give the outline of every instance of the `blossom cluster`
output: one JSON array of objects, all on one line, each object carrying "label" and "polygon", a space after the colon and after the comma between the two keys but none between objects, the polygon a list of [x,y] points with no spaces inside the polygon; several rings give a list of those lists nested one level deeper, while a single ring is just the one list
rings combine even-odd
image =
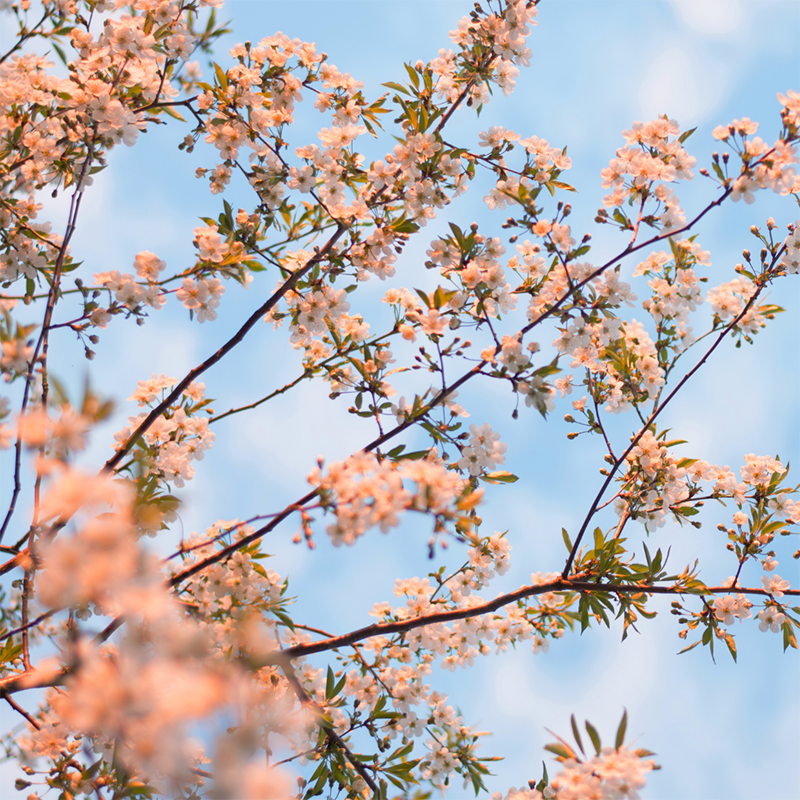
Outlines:
[{"label": "blossom cluster", "polygon": [[[503,652],[520,641],[531,640],[533,653],[548,652],[548,639],[564,636],[564,622],[558,613],[570,605],[561,592],[541,591],[524,604],[512,605],[502,613],[486,613],[455,621],[451,624],[435,623],[412,629],[403,635],[402,644],[423,663],[430,663],[432,657],[441,659],[441,666],[451,671],[472,664],[478,655],[487,655],[493,652]],[[468,551],[468,563],[434,587],[427,578],[400,579],[395,581],[394,594],[405,599],[405,605],[394,608],[387,602],[374,605],[371,614],[386,622],[428,615],[443,610],[468,609],[481,605],[484,601],[476,592],[487,586],[498,574],[502,575],[509,569],[511,544],[501,535],[496,533]],[[531,586],[543,586],[557,580],[560,574],[538,572],[531,575]],[[395,644],[389,644],[389,656],[399,657],[401,651]]]},{"label": "blossom cluster", "polygon": [[[208,402],[205,398],[205,384],[193,383],[182,392],[181,398],[162,413],[144,433],[144,441],[136,444],[140,449],[137,458],[153,473],[163,480],[181,487],[194,476],[194,467],[192,462],[202,460],[206,452],[212,445],[216,437],[210,430],[207,417],[199,416],[199,412],[207,410]],[[152,379],[139,381],[137,389],[128,400],[136,400],[140,408],[157,403],[162,393],[177,383],[175,378],[153,374]],[[115,434],[116,449],[121,449],[148,414],[143,413],[130,417],[126,426]]]},{"label": "blossom cluster", "polygon": [[52,225],[48,222],[39,223],[35,221],[43,205],[36,202],[32,193],[25,199],[9,198],[0,204],[0,280],[11,283],[20,277],[35,281],[38,271],[55,262],[63,242],[62,237],[52,232]]},{"label": "blossom cluster", "polygon": [[[336,522],[328,526],[327,531],[335,545],[346,544],[351,545],[371,527],[378,526],[384,533],[400,524],[401,516],[406,510],[423,511],[442,519],[458,517],[456,503],[466,491],[468,485],[458,473],[448,469],[435,452],[431,451],[426,458],[415,460],[406,459],[396,463],[386,459],[380,460],[372,453],[357,453],[343,462],[332,463],[325,472],[319,467],[309,475],[309,483],[322,489],[322,504],[335,510]],[[414,491],[405,487],[404,480],[414,484]]]},{"label": "blossom cluster", "polygon": [[41,504],[40,517],[43,522],[74,514],[79,510],[85,518],[71,537],[63,533],[43,542],[40,549],[44,564],[44,579],[39,583],[37,595],[39,602],[48,607],[77,607],[79,617],[91,616],[90,603],[99,614],[120,613],[125,594],[132,590],[142,571],[138,540],[131,512],[131,491],[104,478],[96,478],[66,467],[53,481]]},{"label": "blossom cluster", "polygon": [[[265,569],[259,562],[265,557],[255,548],[243,547],[207,569],[190,576],[182,582],[181,599],[192,604],[202,627],[208,626],[215,646],[221,654],[229,651],[231,647],[241,647],[246,651],[251,644],[246,636],[252,614],[259,611],[259,623],[269,628],[275,626],[275,617],[269,615],[283,605],[282,597],[286,589],[286,580],[273,570]],[[254,532],[253,526],[233,520],[217,522],[202,534],[193,534],[182,541],[179,549],[181,560],[170,565],[170,572],[177,573],[189,569],[205,559],[213,556],[230,541],[235,543],[244,539]]]},{"label": "blossom cluster", "polygon": [[603,752],[583,762],[568,759],[563,762],[561,771],[552,779],[551,786],[555,793],[552,797],[556,800],[584,800],[588,797],[601,797],[610,800],[635,800],[639,797],[638,790],[644,787],[646,781],[645,774],[654,768],[654,761],[644,759],[635,751],[631,751],[623,746],[616,749],[605,748]]},{"label": "blossom cluster", "polygon": [[[766,489],[773,476],[783,474],[785,469],[781,462],[768,456],[745,455],[745,464],[740,471],[742,481],[738,480],[730,467],[714,465],[700,459],[679,459],[670,454],[669,448],[673,443],[647,429],[639,438],[626,457],[628,471],[621,480],[626,484],[625,495],[615,502],[619,514],[625,510],[635,518],[639,516],[649,524],[660,528],[671,514],[680,517],[682,507],[693,499],[700,481],[712,483],[715,497],[731,498],[741,506],[748,498],[748,491],[759,488]],[[797,504],[778,493],[778,500],[769,501],[791,519],[798,516]],[[740,523],[746,520],[746,514],[737,519]]]},{"label": "blossom cluster", "polygon": [[[741,315],[750,299],[756,290],[756,285],[748,278],[741,276],[708,291],[707,298],[717,318],[724,322],[728,320],[737,318]],[[751,306],[737,323],[736,328],[750,335],[755,334],[766,325],[766,320],[757,307]]]},{"label": "blossom cluster", "polygon": [[500,434],[492,429],[488,422],[480,426],[474,424],[470,426],[470,435],[469,444],[461,448],[461,457],[457,466],[461,469],[469,472],[470,476],[477,476],[488,470],[492,470],[498,465],[504,463],[507,445],[500,441]]},{"label": "blossom cluster", "polygon": [[450,237],[434,241],[428,251],[429,265],[439,265],[441,274],[456,285],[457,291],[449,294],[448,307],[453,312],[467,312],[475,321],[497,318],[516,309],[517,299],[513,292],[514,287],[509,283],[499,259],[506,251],[498,237],[483,237],[474,229],[469,238],[472,245],[465,253],[466,242],[459,242]]},{"label": "blossom cluster", "polygon": [[660,339],[669,338],[674,353],[680,354],[694,342],[693,329],[689,322],[689,315],[704,301],[699,284],[701,279],[693,268],[697,265],[710,266],[710,254],[702,249],[698,243],[687,238],[673,243],[673,254],[662,251],[652,252],[634,269],[634,276],[645,275],[649,277],[648,284],[652,290],[652,296],[643,301],[642,306],[656,322]]},{"label": "blossom cluster", "polygon": [[[525,46],[525,39],[530,33],[530,27],[537,24],[534,20],[538,13],[536,6],[523,0],[505,0],[505,5],[498,14],[491,13],[481,17],[465,16],[460,20],[456,29],[450,32],[451,40],[465,50],[477,46],[483,47],[499,60],[499,64],[493,64],[490,60],[492,80],[500,86],[507,96],[513,89],[519,70],[516,65],[530,65],[531,50]],[[440,52],[440,63],[436,66],[441,76],[439,90],[451,100],[458,96],[461,89],[452,68],[448,69],[452,56],[451,52],[444,53]],[[488,87],[480,81],[470,85],[470,101],[481,104],[488,102],[489,96]]]},{"label": "blossom cluster", "polygon": [[[88,737],[91,749],[100,755],[113,749],[133,776],[141,776],[155,789],[167,791],[181,785],[202,785],[202,779],[192,770],[207,759],[199,745],[186,735],[191,722],[214,714],[235,712],[243,704],[266,711],[242,720],[237,742],[223,735],[216,742],[215,784],[229,792],[264,797],[267,785],[288,792],[282,773],[247,763],[255,737],[286,727],[288,719],[304,719],[293,695],[283,715],[267,695],[274,692],[274,682],[267,673],[256,680],[226,657],[232,647],[246,651],[272,649],[262,633],[248,626],[256,609],[264,613],[279,607],[285,581],[272,571],[266,571],[250,561],[257,551],[236,551],[227,561],[191,579],[177,598],[165,592],[160,561],[143,549],[134,524],[134,493],[127,484],[66,469],[51,484],[41,503],[41,520],[72,518],[76,532],[60,531],[39,543],[42,576],[35,599],[46,608],[70,607],[81,620],[94,614],[128,616],[128,632],[118,644],[67,635],[61,642],[72,668],[62,690],[49,692],[42,720],[22,735],[17,744],[27,755],[67,761],[62,765],[74,788],[90,791],[99,787],[71,761],[82,737]],[[214,525],[203,539],[195,537],[183,544],[184,567],[217,550],[220,533],[235,531],[234,538],[241,539],[253,530],[234,522]],[[60,669],[43,661],[38,671],[53,678]],[[306,719],[301,730],[314,729]],[[275,625],[268,615],[260,623]],[[265,732],[267,718],[274,724]],[[103,779],[113,787],[114,778]],[[143,396],[149,387],[139,387]]]},{"label": "blossom cluster", "polygon": [[[33,281],[56,262],[62,239],[50,233],[50,225],[33,222],[41,205],[35,202],[34,193],[42,188],[74,185],[82,189],[92,184],[91,174],[97,164],[103,164],[106,150],[120,143],[132,146],[155,112],[147,113],[147,106],[178,95],[168,75],[174,66],[187,60],[195,42],[185,6],[174,2],[155,5],[147,0],[134,0],[127,14],[104,17],[102,26],[91,25],[83,18],[69,29],[69,42],[76,55],[65,77],[56,75],[53,62],[34,53],[15,54],[13,50],[0,66],[0,181],[5,199],[0,204],[0,267],[3,281],[13,281],[21,276]],[[116,3],[94,3],[91,11],[96,16],[113,10]],[[78,13],[75,4],[65,4],[64,13]],[[218,1],[201,0],[200,5],[218,5]],[[45,9],[45,19],[57,9]],[[24,201],[11,195],[26,196]]]},{"label": "blossom cluster", "polygon": [[[524,148],[526,155],[526,162],[521,171],[519,178],[505,170],[505,160],[498,161],[495,171],[502,175],[488,195],[484,197],[484,201],[489,209],[504,209],[506,204],[523,202],[528,196],[535,195],[542,185],[550,184],[560,176],[562,172],[571,168],[572,162],[563,149],[553,146],[545,139],[535,136],[523,139],[519,134],[496,125],[480,135],[480,142],[482,146],[500,150],[505,153],[513,149],[515,144]],[[537,231],[537,235],[544,235],[552,231],[545,230],[546,224],[543,220]],[[559,232],[557,227],[553,232],[557,239]]]},{"label": "blossom cluster", "polygon": [[639,200],[643,204],[652,196],[663,210],[656,218],[661,230],[668,232],[682,227],[686,220],[678,199],[667,184],[680,180],[692,180],[696,159],[683,148],[678,123],[665,116],[644,123],[636,122],[630,130],[622,131],[627,145],[616,151],[616,156],[601,173],[603,188],[613,188],[612,192],[603,199],[604,207],[611,208]]},{"label": "blossom cluster", "polygon": [[94,274],[94,285],[99,288],[108,292],[110,300],[112,293],[114,301],[110,301],[107,308],[93,302],[87,309],[90,313],[89,322],[98,328],[105,328],[111,316],[126,309],[131,312],[137,311],[143,304],[158,310],[163,308],[167,297],[158,283],[159,274],[166,268],[166,263],[149,251],[143,251],[136,255],[134,265],[140,281],[131,273],[121,273],[117,270]]},{"label": "blossom cluster", "polygon": [[[734,202],[743,200],[750,205],[755,199],[753,192],[768,188],[779,194],[786,194],[800,190],[800,177],[790,165],[798,162],[796,148],[781,138],[771,146],[759,137],[754,136],[758,128],[758,123],[746,117],[741,119],[735,119],[728,126],[721,125],[714,129],[713,136],[717,139],[733,146],[742,157],[743,163],[741,174],[730,183],[731,195]],[[778,99],[784,106],[784,119],[789,123],[792,117],[789,107],[793,102],[790,97],[779,94]]]},{"label": "blossom cluster", "polygon": [[780,262],[788,274],[795,274],[800,273],[800,220],[797,220],[791,227],[791,234],[785,238],[784,243],[785,248]]}]

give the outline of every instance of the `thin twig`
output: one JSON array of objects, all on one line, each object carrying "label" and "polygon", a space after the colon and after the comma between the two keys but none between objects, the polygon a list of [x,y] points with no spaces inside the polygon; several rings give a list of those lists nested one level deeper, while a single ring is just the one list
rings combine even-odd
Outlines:
[{"label": "thin twig", "polygon": [[37,730],[41,730],[41,724],[34,718],[12,698],[6,694],[4,698],[11,707],[21,715]]},{"label": "thin twig", "polygon": [[[51,609],[33,620],[27,622],[17,628],[0,635],[0,643],[10,638],[31,628],[35,627],[43,621],[57,613],[60,609]],[[30,665],[26,663],[26,669],[30,669]]]},{"label": "thin twig", "polygon": [[308,694],[298,679],[290,661],[282,660],[279,665],[302,704],[313,709],[327,738],[347,755],[353,767],[368,785],[376,797],[380,794],[379,788],[365,766],[352,752],[344,741],[333,729],[332,724],[324,720],[324,713]]},{"label": "thin twig", "polygon": [[[629,446],[612,465],[601,488],[593,501],[576,538],[562,573],[562,577],[566,577],[570,571],[582,539],[596,510],[604,494],[620,467],[664,409],[668,406],[670,402],[708,359],[727,336],[745,316],[758,298],[765,284],[763,282],[754,292],[742,310],[722,331],[711,346],[697,363],[678,383],[659,407],[655,409],[638,433],[633,437]],[[775,262],[779,255],[775,255]]]},{"label": "thin twig", "polygon": [[[69,243],[74,233],[83,194],[83,180],[89,168],[93,154],[92,145],[90,141],[87,155],[80,172],[75,190],[72,195],[65,234],[59,250],[54,269],[51,287],[49,292],[40,334],[28,365],[20,413],[24,415],[29,400],[35,366],[42,351],[46,352],[49,329],[60,285],[61,274]],[[21,465],[22,437],[18,430],[15,448],[14,475],[14,487],[9,507],[0,530],[0,540],[1,542],[14,512],[21,487],[20,475]]]}]

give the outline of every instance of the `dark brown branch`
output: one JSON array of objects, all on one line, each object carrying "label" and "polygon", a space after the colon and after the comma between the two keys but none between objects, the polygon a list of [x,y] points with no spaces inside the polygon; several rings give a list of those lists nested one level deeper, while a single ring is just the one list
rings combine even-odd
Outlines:
[{"label": "dark brown branch", "polygon": [[[438,612],[418,617],[384,623],[376,623],[340,636],[287,648],[277,653],[273,653],[252,666],[283,665],[286,659],[297,658],[352,645],[363,640],[395,633],[404,633],[413,629],[433,624],[471,618],[501,609],[505,606],[532,596],[550,592],[576,592],[596,594],[603,592],[622,594],[655,594],[674,595],[697,594],[701,592],[690,592],[679,585],[657,585],[643,586],[632,584],[600,583],[578,579],[586,576],[581,575],[575,580],[558,579],[540,585],[527,585],[479,605]],[[739,593],[747,595],[772,596],[764,588],[717,586],[704,588],[702,594],[722,594]],[[800,596],[800,590],[785,590],[784,596]]]},{"label": "dark brown branch", "polygon": [[113,471],[132,448],[138,440],[163,413],[173,403],[180,398],[186,388],[197,378],[221,360],[240,343],[244,340],[247,334],[267,312],[273,309],[284,295],[293,289],[298,282],[319,263],[326,258],[335,244],[349,228],[341,223],[323,248],[316,253],[303,267],[295,271],[289,279],[263,304],[254,312],[231,338],[215,353],[189,372],[175,387],[163,401],[151,411],[112,458],[107,461],[101,472],[107,474]]},{"label": "dark brown branch", "polygon": [[38,29],[43,26],[45,21],[52,15],[52,11],[47,9],[40,20],[29,30],[24,32],[20,31],[20,36],[16,43],[4,54],[0,58],[0,64],[3,64],[12,54],[21,49],[25,42],[30,38],[41,35],[48,36]]},{"label": "dark brown branch", "polygon": [[25,567],[26,564],[30,557],[30,551],[28,547],[17,555],[4,563],[0,567],[0,575],[5,574],[18,567]]},{"label": "dark brown branch", "polygon": [[335,354],[308,367],[295,379],[258,400],[243,406],[232,408],[220,414],[209,418],[208,423],[210,425],[236,413],[254,409],[277,396],[285,393],[313,374],[318,369],[344,356],[353,351],[357,351],[366,346],[373,346],[382,340],[388,338],[392,332],[375,337],[369,341],[362,343],[356,343],[338,350]]},{"label": "dark brown branch", "polygon": [[29,724],[37,730],[41,730],[41,724],[34,718],[12,698],[6,694],[4,698],[9,705],[22,716],[27,720]]},{"label": "dark brown branch", "polygon": [[314,490],[287,507],[268,523],[253,533],[226,547],[194,565],[173,576],[167,583],[168,588],[175,587],[185,579],[222,560],[238,550],[259,539],[272,530],[281,522],[318,495],[318,490]]},{"label": "dark brown branch", "polygon": [[68,675],[73,671],[69,668],[65,667],[56,671],[46,671],[40,674],[39,670],[34,669],[29,671],[6,676],[0,680],[0,697],[5,698],[12,694],[28,689],[50,687],[63,685]]}]

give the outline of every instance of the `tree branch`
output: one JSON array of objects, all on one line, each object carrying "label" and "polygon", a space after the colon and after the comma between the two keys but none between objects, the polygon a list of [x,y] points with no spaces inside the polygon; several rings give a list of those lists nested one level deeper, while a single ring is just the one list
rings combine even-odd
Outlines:
[{"label": "tree branch", "polygon": [[[622,594],[653,594],[674,595],[697,594],[738,594],[772,596],[764,588],[732,587],[727,586],[705,587],[702,592],[694,591],[690,592],[678,585],[657,585],[643,586],[635,584],[602,583],[582,580],[582,575],[573,580],[560,578],[543,584],[525,586],[479,605],[438,612],[408,619],[384,623],[376,623],[340,636],[328,638],[317,642],[293,646],[263,658],[252,660],[252,666],[259,667],[284,664],[285,659],[293,659],[350,645],[363,640],[395,633],[402,633],[428,625],[471,618],[495,611],[523,599],[548,592],[575,592],[596,594],[602,592]],[[800,590],[785,590],[784,596],[800,596]]]}]

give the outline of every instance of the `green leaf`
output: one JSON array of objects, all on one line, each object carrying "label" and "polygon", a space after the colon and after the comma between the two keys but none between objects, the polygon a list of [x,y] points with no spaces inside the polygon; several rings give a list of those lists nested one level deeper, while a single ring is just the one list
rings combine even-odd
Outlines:
[{"label": "green leaf", "polygon": [[217,79],[220,86],[223,90],[226,90],[228,85],[228,80],[225,71],[221,68],[219,64],[214,63],[214,67]]},{"label": "green leaf", "polygon": [[387,760],[390,761],[403,758],[411,753],[413,749],[413,742],[397,749],[389,756]]},{"label": "green leaf", "polygon": [[409,64],[403,64],[408,74],[415,89],[419,90],[419,75],[417,71]]},{"label": "green leaf", "polygon": [[594,726],[587,720],[585,723],[585,726],[594,747],[597,755],[601,754],[602,747],[600,738],[598,733]]},{"label": "green leaf", "polygon": [[425,458],[429,454],[429,450],[421,450],[419,451],[415,451],[402,454],[402,460],[419,460]]},{"label": "green leaf", "polygon": [[536,785],[536,789],[542,793],[549,783],[549,778],[545,762],[543,760],[542,764],[543,768],[543,775],[540,781]]},{"label": "green leaf", "polygon": [[449,226],[460,248],[464,251],[465,249],[465,237],[463,233],[459,227],[452,223],[449,223]]},{"label": "green leaf", "polygon": [[617,730],[615,741],[615,747],[618,751],[624,742],[625,735],[627,726],[627,710],[624,710],[623,715]]},{"label": "green leaf", "polygon": [[186,122],[185,118],[177,111],[171,107],[163,107],[163,112],[172,117],[182,122]]},{"label": "green leaf", "polygon": [[679,514],[683,517],[693,517],[700,513],[697,509],[690,506],[681,506],[675,509],[675,513]]},{"label": "green leaf", "polygon": [[689,581],[685,584],[684,589],[687,593],[696,594],[702,595],[707,593],[707,587],[702,581],[694,579],[694,580]]},{"label": "green leaf", "polygon": [[405,793],[406,786],[402,781],[396,778],[389,774],[387,776],[390,782],[395,786]]},{"label": "green leaf", "polygon": [[544,746],[544,749],[564,758],[568,758],[577,760],[577,754],[570,748],[564,744],[556,743],[552,743]]},{"label": "green leaf", "polygon": [[456,294],[456,290],[446,290],[439,285],[433,295],[433,302],[434,308],[439,309],[446,305],[452,297]]},{"label": "green leaf", "polygon": [[784,651],[790,647],[794,649],[798,649],[797,641],[794,633],[791,628],[791,624],[787,622],[782,623],[783,641],[783,647]]},{"label": "green leaf", "polygon": [[409,219],[402,219],[392,224],[392,230],[396,231],[399,233],[415,233],[420,229],[416,222],[413,222]]},{"label": "green leaf", "polygon": [[[362,114],[362,122],[369,132],[374,138],[378,138],[378,136],[375,132],[374,128],[372,124],[366,116]],[[378,127],[382,127],[379,124]]]},{"label": "green leaf", "polygon": [[626,229],[630,227],[630,223],[626,215],[619,209],[615,208],[613,213],[613,217],[616,222]]},{"label": "green leaf", "polygon": [[590,626],[589,615],[589,604],[588,599],[584,594],[579,601],[579,607],[581,627],[581,634]]},{"label": "green leaf", "polygon": [[394,82],[389,81],[382,84],[384,86],[407,95],[410,95],[410,93],[406,87],[401,84]]},{"label": "green leaf", "polygon": [[495,471],[480,477],[482,480],[489,483],[515,483],[519,478],[515,475],[507,471]]},{"label": "green leaf", "polygon": [[293,621],[286,613],[280,610],[273,610],[273,614],[279,618],[293,633],[295,629]]},{"label": "green leaf", "polygon": [[586,755],[582,742],[576,720],[574,714],[572,714],[570,719],[572,730],[577,744],[582,753]]},{"label": "green leaf", "polygon": [[331,667],[329,665],[327,670],[326,689],[326,699],[330,700],[335,696],[333,691],[335,683],[335,676]]},{"label": "green leaf", "polygon": [[725,634],[725,642],[732,657],[735,663],[737,660],[737,652],[735,642],[733,638],[730,634]]},{"label": "green leaf", "polygon": [[66,66],[68,62],[66,56],[62,48],[55,42],[53,42],[53,47],[62,63]]},{"label": "green leaf", "polygon": [[0,653],[0,663],[13,662],[22,653],[23,647],[22,643],[15,644],[13,637],[7,639]]},{"label": "green leaf", "polygon": [[415,289],[415,290],[426,306],[427,308],[431,309],[431,302],[430,298],[428,294],[419,289]]},{"label": "green leaf", "polygon": [[347,776],[341,769],[337,763],[332,759],[330,765],[331,772],[334,778],[340,785],[344,787],[348,784],[348,780]]}]

